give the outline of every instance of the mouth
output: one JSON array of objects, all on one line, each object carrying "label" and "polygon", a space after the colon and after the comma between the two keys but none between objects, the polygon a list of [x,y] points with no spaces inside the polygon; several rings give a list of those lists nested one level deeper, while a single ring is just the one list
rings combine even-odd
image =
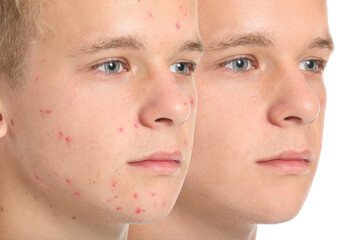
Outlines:
[{"label": "mouth", "polygon": [[130,167],[140,170],[142,170],[157,174],[164,175],[173,175],[179,172],[183,161],[183,157],[180,151],[171,152],[161,151],[162,152],[157,152],[145,157],[138,160],[131,161],[127,163]]},{"label": "mouth", "polygon": [[311,152],[308,150],[307,150],[299,152],[295,151],[287,151],[283,152],[280,154],[265,160],[261,160],[256,162],[258,166],[275,170],[285,173],[290,174],[303,174],[307,172],[310,167],[312,161]]}]

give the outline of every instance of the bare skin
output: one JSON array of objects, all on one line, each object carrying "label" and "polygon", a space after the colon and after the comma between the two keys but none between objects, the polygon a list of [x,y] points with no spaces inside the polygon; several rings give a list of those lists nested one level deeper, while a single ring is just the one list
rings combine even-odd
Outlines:
[{"label": "bare skin", "polygon": [[45,21],[50,30],[32,42],[27,58],[28,64],[21,87],[10,88],[1,72],[0,87],[0,239],[41,239],[111,240],[127,239],[128,223],[149,223],[166,216],[173,206],[182,186],[188,166],[192,147],[197,98],[193,76],[194,68],[202,53],[202,46],[197,25],[196,1],[182,0],[175,3],[167,1],[126,1],[64,0],[49,2]]},{"label": "bare skin", "polygon": [[222,1],[208,0],[199,0],[199,19],[200,31],[205,47],[205,53],[198,67],[195,77],[198,89],[199,103],[195,134],[194,148],[191,167],[179,198],[173,210],[168,217],[159,222],[145,226],[131,226],[129,236],[131,240],[145,239],[150,240],[170,239],[175,240],[185,239],[190,240],[204,239],[211,240],[255,240],[258,223],[278,223],[290,220],[297,215],[305,200],[311,185],[320,156],[326,99],[326,93],[322,75],[323,69],[330,56],[333,46],[328,27],[326,1],[296,0],[292,1],[280,0],[259,1],[231,0]]}]

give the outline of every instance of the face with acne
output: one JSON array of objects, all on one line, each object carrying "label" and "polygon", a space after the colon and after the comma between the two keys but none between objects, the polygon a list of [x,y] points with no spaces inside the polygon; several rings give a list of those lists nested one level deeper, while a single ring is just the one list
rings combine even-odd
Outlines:
[{"label": "face with acne", "polygon": [[197,117],[192,163],[179,200],[179,206],[185,206],[198,212],[221,219],[232,219],[226,224],[249,223],[274,223],[289,220],[297,214],[304,202],[312,182],[320,155],[326,96],[322,73],[332,51],[332,41],[328,30],[326,1],[297,0],[293,1],[278,0],[260,1],[231,0],[219,2],[214,0],[199,0],[199,25],[205,51],[195,76],[199,98],[199,109]]},{"label": "face with acne", "polygon": [[27,192],[46,202],[60,213],[72,216],[86,215],[90,218],[130,223],[143,223],[153,221],[165,216],[173,206],[182,185],[188,166],[192,146],[197,97],[192,74],[201,54],[201,44],[198,33],[195,1],[190,0],[172,1],[106,1],[84,0],[49,1],[45,21],[49,30],[31,44],[27,59],[27,68],[22,86],[14,89],[2,82],[1,90],[2,116],[7,125],[7,131],[2,136],[2,142],[6,144],[7,155],[19,189]]}]

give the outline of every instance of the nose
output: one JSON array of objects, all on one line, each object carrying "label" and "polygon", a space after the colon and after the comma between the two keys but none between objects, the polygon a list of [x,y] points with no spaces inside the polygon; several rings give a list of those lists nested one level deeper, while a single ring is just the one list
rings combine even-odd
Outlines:
[{"label": "nose", "polygon": [[149,80],[147,78],[148,86],[146,91],[148,95],[146,98],[145,102],[140,110],[140,114],[139,119],[141,124],[147,127],[154,129],[163,126],[178,126],[184,124],[189,118],[191,111],[191,106],[188,99],[185,94],[186,89],[181,89],[177,84],[174,77],[171,72],[161,71],[163,72],[152,73]]},{"label": "nose", "polygon": [[293,68],[283,69],[275,76],[274,83],[277,86],[273,86],[272,91],[273,92],[268,114],[269,121],[276,126],[283,127],[294,124],[300,124],[305,125],[310,124],[316,120],[321,110],[319,98],[305,78],[303,70],[298,69],[296,65]]}]

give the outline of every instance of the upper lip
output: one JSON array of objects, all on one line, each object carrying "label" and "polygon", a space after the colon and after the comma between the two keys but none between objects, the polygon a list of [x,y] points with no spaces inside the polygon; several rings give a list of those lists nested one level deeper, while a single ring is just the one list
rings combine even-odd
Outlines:
[{"label": "upper lip", "polygon": [[258,162],[262,162],[276,160],[282,160],[286,161],[286,160],[290,161],[299,160],[303,160],[309,162],[313,161],[312,160],[312,155],[310,151],[308,150],[298,151],[290,150],[286,150],[288,151],[284,151],[279,154],[266,159],[257,161]]},{"label": "upper lip", "polygon": [[149,154],[148,156],[144,157],[134,160],[129,161],[128,163],[133,163],[147,161],[175,161],[181,163],[183,160],[183,156],[181,152],[179,151],[160,151]]}]

